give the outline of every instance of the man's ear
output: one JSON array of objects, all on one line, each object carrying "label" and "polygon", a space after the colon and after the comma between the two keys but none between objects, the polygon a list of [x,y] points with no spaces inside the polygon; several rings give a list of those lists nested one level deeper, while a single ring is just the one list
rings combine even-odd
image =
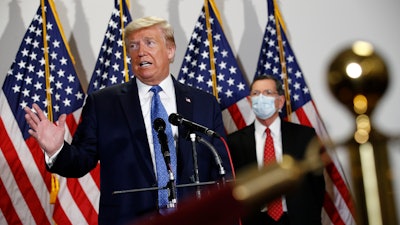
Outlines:
[{"label": "man's ear", "polygon": [[278,100],[279,104],[278,102],[279,109],[282,109],[284,105],[285,101],[285,96],[283,95],[279,95],[278,98],[279,102]]},{"label": "man's ear", "polygon": [[176,46],[171,44],[169,44],[167,45],[168,57],[171,63],[174,61],[175,54],[176,48]]}]

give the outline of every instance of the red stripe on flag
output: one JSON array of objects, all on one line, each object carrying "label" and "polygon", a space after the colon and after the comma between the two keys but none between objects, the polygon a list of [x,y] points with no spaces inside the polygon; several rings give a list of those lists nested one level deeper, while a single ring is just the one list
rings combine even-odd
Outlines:
[{"label": "red stripe on flag", "polygon": [[95,209],[88,198],[80,183],[78,179],[74,178],[68,178],[67,181],[67,185],[74,200],[88,223],[89,224],[97,224],[97,213]]},{"label": "red stripe on flag", "polygon": [[[3,151],[3,153],[17,183],[19,189],[24,198],[26,203],[32,214],[36,223],[39,224],[51,224],[47,217],[45,211],[40,203],[39,197],[37,195],[20,160],[12,142],[7,133],[2,119],[0,119],[0,135],[4,141],[0,142],[0,147]],[[42,155],[44,153],[38,153]]]},{"label": "red stripe on flag", "polygon": [[66,225],[72,225],[71,221],[70,220],[66,214],[65,214],[64,210],[61,205],[59,201],[59,198],[57,198],[56,201],[54,208],[53,217],[55,224]]},{"label": "red stripe on flag", "polygon": [[35,163],[42,176],[45,183],[48,191],[50,192],[51,188],[51,173],[50,173],[46,170],[43,152],[37,141],[31,136],[30,137],[25,140],[27,141],[25,141],[35,161]]},{"label": "red stripe on flag", "polygon": [[[350,212],[354,219],[355,217],[355,211],[351,195],[346,184],[343,179],[336,166],[333,162],[331,162],[325,165],[325,169],[331,180],[333,185],[335,186]],[[338,210],[327,193],[325,193],[325,197],[324,208],[327,212],[328,216],[330,217],[333,224],[337,225],[344,224],[344,223]],[[296,114],[301,124],[308,126],[313,127],[308,118],[306,113],[304,112],[303,108],[299,108],[296,112]]]},{"label": "red stripe on flag", "polygon": [[0,208],[3,215],[8,224],[22,224],[22,223],[13,205],[10,197],[5,189],[5,186],[1,179],[0,180]]},{"label": "red stripe on flag", "polygon": [[301,124],[306,126],[313,127],[313,126],[309,120],[307,115],[304,111],[302,107],[300,108],[298,108],[295,112],[297,116],[300,123]]},{"label": "red stripe on flag", "polygon": [[92,170],[90,171],[90,175],[91,175],[96,184],[98,189],[100,189],[100,163],[98,163],[96,167]]},{"label": "red stripe on flag", "polygon": [[[79,208],[82,214],[85,218],[88,224],[98,224],[98,216],[94,206],[92,204],[82,187],[78,179],[74,178],[67,178],[67,186],[76,204]],[[78,126],[78,124],[75,119],[73,113],[67,115],[66,119],[66,123],[72,136],[74,134]],[[91,175],[96,184],[98,189],[100,188],[99,165],[97,165],[95,169],[90,172],[90,176]]]},{"label": "red stripe on flag", "polygon": [[229,105],[228,110],[229,112],[238,129],[240,129],[246,126],[248,126],[247,125],[244,119],[243,120],[243,116],[240,111],[237,105],[238,104],[234,104],[230,106]]},{"label": "red stripe on flag", "polygon": [[74,134],[77,128],[78,124],[75,119],[73,115],[73,113],[69,114],[68,114],[66,118],[66,123],[71,134],[72,135]]},{"label": "red stripe on flag", "polygon": [[354,205],[353,204],[353,200],[345,182],[344,181],[341,175],[333,162],[332,162],[325,166],[325,168],[331,179],[333,183],[336,187],[341,196],[346,204],[353,218],[356,218]]},{"label": "red stripe on flag", "polygon": [[329,195],[325,192],[324,199],[324,208],[332,223],[332,224],[339,225],[345,225],[345,224],[340,215],[337,209]]}]

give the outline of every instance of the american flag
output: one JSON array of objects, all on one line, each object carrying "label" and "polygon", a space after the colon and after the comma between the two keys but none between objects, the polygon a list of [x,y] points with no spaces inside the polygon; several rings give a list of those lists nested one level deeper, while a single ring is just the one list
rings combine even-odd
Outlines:
[{"label": "american flag", "polygon": [[247,125],[253,122],[255,118],[247,98],[249,91],[249,87],[238,65],[223,31],[218,10],[213,0],[209,0],[203,7],[197,21],[185,54],[178,78],[180,82],[214,94],[217,98],[223,111],[223,118],[226,131],[230,133]]},{"label": "american flag", "polygon": [[52,0],[45,0],[39,7],[23,38],[15,59],[7,73],[0,95],[1,112],[0,125],[0,168],[1,172],[0,189],[1,224],[64,224],[75,224],[84,223],[93,224],[97,223],[97,215],[98,195],[92,193],[86,189],[87,184],[95,183],[90,176],[77,179],[58,178],[60,188],[54,205],[49,203],[53,175],[46,171],[43,152],[36,142],[28,133],[29,128],[25,120],[23,108],[36,103],[42,108],[52,121],[56,121],[61,114],[67,113],[66,140],[70,140],[76,128],[85,96],[74,68],[74,63]]},{"label": "american flag", "polygon": [[98,57],[95,68],[90,81],[88,89],[88,94],[92,93],[92,92],[118,83],[122,83],[127,81],[134,76],[133,75],[131,68],[129,56],[126,53],[124,42],[123,33],[124,27],[132,20],[129,12],[129,8],[125,0],[115,0],[115,7],[112,13]]},{"label": "american flag", "polygon": [[[261,48],[255,76],[265,74],[269,74],[281,79],[286,93],[286,102],[287,106],[282,108],[281,117],[296,123],[314,127],[317,133],[322,140],[329,140],[327,132],[311,96],[311,93],[307,85],[303,74],[296,60],[296,58],[285,33],[284,24],[277,6],[275,0],[267,0],[268,8],[268,20]],[[355,218],[351,195],[345,181],[343,171],[339,170],[341,168],[340,163],[335,155],[330,154],[330,163],[325,166],[325,175],[326,187],[325,198],[322,216],[323,220],[323,224],[355,224]]]}]

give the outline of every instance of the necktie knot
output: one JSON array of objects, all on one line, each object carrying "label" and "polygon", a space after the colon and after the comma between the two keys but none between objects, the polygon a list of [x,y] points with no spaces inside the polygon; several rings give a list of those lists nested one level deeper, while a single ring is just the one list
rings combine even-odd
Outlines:
[{"label": "necktie knot", "polygon": [[274,146],[273,140],[271,134],[271,130],[268,128],[266,128],[265,133],[266,131],[266,136],[264,150],[264,164],[266,165],[272,162],[275,162],[276,160]]},{"label": "necktie knot", "polygon": [[271,135],[271,130],[267,127],[265,131],[268,137],[269,136]]},{"label": "necktie knot", "polygon": [[156,85],[157,86],[153,86],[150,88],[150,92],[151,90],[154,94],[158,94],[162,89],[160,86]]}]

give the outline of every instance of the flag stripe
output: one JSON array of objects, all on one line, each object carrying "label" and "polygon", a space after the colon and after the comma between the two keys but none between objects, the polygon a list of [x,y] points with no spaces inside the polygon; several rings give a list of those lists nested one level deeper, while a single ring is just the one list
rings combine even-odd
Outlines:
[{"label": "flag stripe", "polygon": [[337,210],[337,209],[332,200],[331,196],[330,196],[326,193],[325,192],[324,199],[324,210],[325,210],[327,215],[332,223],[332,224],[339,225],[345,225],[345,224]]},{"label": "flag stripe", "polygon": [[69,218],[62,207],[61,206],[59,198],[57,198],[56,203],[54,207],[53,220],[54,218],[55,224],[66,225],[72,225],[72,224]]},{"label": "flag stripe", "polygon": [[78,180],[79,179],[67,179],[67,185],[74,200],[88,223],[97,223],[97,216],[95,207],[93,206]]},{"label": "flag stripe", "polygon": [[224,125],[225,131],[228,134],[238,129],[234,120],[233,120],[231,115],[228,109],[226,109],[222,111],[222,117]]},{"label": "flag stripe", "polygon": [[228,110],[232,118],[236,125],[237,129],[240,129],[246,126],[246,123],[237,105],[238,104],[234,104],[229,107],[228,106]]},{"label": "flag stripe", "polygon": [[16,183],[21,193],[29,193],[29,195],[22,195],[30,211],[35,215],[34,219],[37,224],[50,224],[46,214],[40,202],[41,202],[36,192],[32,191],[34,188],[28,177],[28,175],[24,169],[24,166],[20,160],[20,158],[11,141],[8,135],[5,131],[6,130],[4,124],[2,120],[0,120],[0,135],[3,140],[0,147],[2,149],[7,149],[7,151],[3,151],[4,157],[8,164],[14,177],[17,182]]},{"label": "flag stripe", "polygon": [[[0,211],[4,217],[4,218],[7,222],[7,224],[22,224],[22,223],[16,210],[7,191],[9,191],[4,187],[10,187],[10,185],[7,185],[3,183],[3,179],[9,179],[12,177],[10,176],[6,177],[2,175],[9,171],[10,171],[8,167],[6,170],[5,166],[7,163],[3,161],[4,157],[3,155],[1,158],[0,156],[0,163],[1,167],[0,168],[2,172],[1,171],[0,178],[1,176],[0,183]],[[24,203],[23,206],[18,209],[26,208],[26,206]],[[0,155],[2,155],[2,151],[0,151]],[[0,219],[0,224],[4,224],[6,223],[1,223]],[[15,192],[15,194],[18,194],[18,192]],[[28,212],[30,211],[26,210],[24,210]],[[0,122],[1,124],[1,119]]]},{"label": "flag stripe", "polygon": [[[98,164],[90,173],[90,174],[93,179],[93,181],[97,187],[98,191],[100,188],[100,163],[98,163]],[[97,194],[98,196],[98,193]]]},{"label": "flag stripe", "polygon": [[72,190],[68,187],[67,182],[72,178],[69,178],[59,177],[60,190],[59,191],[57,199],[59,200],[60,207],[59,210],[64,210],[64,211],[68,218],[67,218],[70,222],[72,224],[87,223],[86,219],[83,214],[83,213],[80,209],[76,200],[73,196],[73,191],[75,190]]},{"label": "flag stripe", "polygon": [[248,125],[254,122],[255,116],[253,111],[251,107],[251,103],[248,97],[244,98],[243,98],[236,103],[237,104],[240,111],[244,120],[245,120],[246,124]]},{"label": "flag stripe", "polygon": [[[18,126],[11,111],[2,89],[0,92],[0,107],[1,123],[0,130],[2,139],[0,144],[2,153],[5,153],[2,156],[5,161],[10,161],[5,155],[13,153],[18,155],[18,159],[12,160],[23,166],[17,167],[18,171],[12,171],[16,167],[11,168],[7,167],[9,171],[8,173],[4,173],[3,182],[7,184],[6,189],[9,193],[12,193],[11,198],[15,208],[19,214],[20,219],[25,223],[33,223],[34,217],[38,217],[41,221],[44,209],[50,222],[52,208],[48,203],[49,201],[48,194],[48,188],[44,182],[45,178],[41,179],[39,178],[44,176],[36,165],[35,160],[27,147],[29,144],[29,138],[25,143]],[[29,195],[34,194],[33,198],[39,198],[42,205],[41,207],[37,207],[34,211],[30,211],[24,198],[30,201],[33,199]],[[37,156],[43,159],[43,153],[39,149]],[[23,190],[19,188],[19,182],[27,188]],[[4,182],[6,180],[12,180],[12,183]],[[3,164],[7,165],[10,163],[5,163]],[[42,168],[45,166],[42,163]],[[26,181],[30,181],[27,184]]]},{"label": "flag stripe", "polygon": [[350,213],[352,214],[353,218],[355,218],[355,213],[352,198],[349,192],[341,174],[339,172],[333,162],[327,165],[325,169],[326,169],[329,176],[343,199],[348,209],[350,209]]},{"label": "flag stripe", "polygon": [[[99,176],[97,176],[97,172],[91,172],[82,178],[73,178],[67,179],[67,186],[71,195],[71,196],[76,203],[76,205],[80,210],[88,223],[97,224],[97,213],[99,194]],[[76,131],[78,124],[75,119],[74,113],[67,114],[66,123],[69,133],[68,138],[72,140],[72,134]]]},{"label": "flag stripe", "polygon": [[309,120],[308,116],[304,113],[303,108],[300,108],[296,110],[295,113],[297,117],[301,124],[307,126],[312,127],[312,125],[310,121]]}]

